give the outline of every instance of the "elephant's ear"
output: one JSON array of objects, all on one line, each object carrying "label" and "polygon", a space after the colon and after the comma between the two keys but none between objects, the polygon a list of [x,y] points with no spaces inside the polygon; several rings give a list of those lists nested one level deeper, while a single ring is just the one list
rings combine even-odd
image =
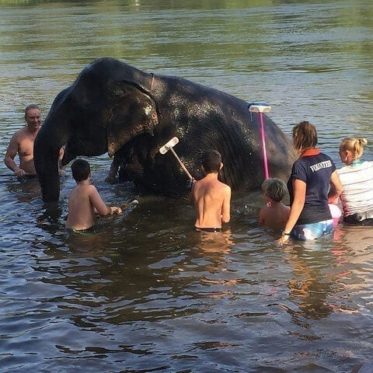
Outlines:
[{"label": "elephant's ear", "polygon": [[147,133],[153,134],[154,130],[158,124],[158,117],[156,104],[150,95],[138,86],[127,82],[122,82],[111,85],[107,96],[108,98],[103,120],[107,125],[108,151],[110,156],[114,155],[122,146],[135,137],[142,134]]}]

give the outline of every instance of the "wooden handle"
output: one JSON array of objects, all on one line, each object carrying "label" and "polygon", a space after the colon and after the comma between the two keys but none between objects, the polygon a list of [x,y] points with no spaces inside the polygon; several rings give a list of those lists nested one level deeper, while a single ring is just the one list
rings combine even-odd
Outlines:
[{"label": "wooden handle", "polygon": [[171,151],[179,163],[180,165],[183,169],[191,181],[192,179],[193,181],[193,177],[192,176],[187,169],[176,153],[173,149],[174,148],[170,148]]}]

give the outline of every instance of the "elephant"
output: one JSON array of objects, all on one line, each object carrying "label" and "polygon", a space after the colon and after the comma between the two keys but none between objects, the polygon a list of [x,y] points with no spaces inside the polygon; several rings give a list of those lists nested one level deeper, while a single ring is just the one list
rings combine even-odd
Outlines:
[{"label": "elephant", "polygon": [[[171,152],[161,155],[158,150],[173,137],[178,137],[180,143],[173,148],[195,179],[202,177],[203,173],[200,164],[201,153],[208,149],[216,149],[221,153],[224,165],[219,178],[232,187],[232,191],[257,190],[264,179],[263,162],[264,158],[261,143],[259,114],[249,112],[250,103],[224,92],[178,77],[161,75],[145,72],[117,59],[105,57],[94,60],[81,71],[73,84],[60,92],[54,100],[34,143],[34,160],[44,202],[58,201],[60,190],[58,167],[59,148],[66,146],[62,163],[66,165],[77,156],[98,156],[106,153],[114,159],[111,171],[112,178],[119,167],[126,179],[145,191],[166,195],[181,196],[188,192],[188,178]],[[295,154],[290,140],[268,116],[263,113],[266,147],[270,176],[284,179],[288,177]]]}]

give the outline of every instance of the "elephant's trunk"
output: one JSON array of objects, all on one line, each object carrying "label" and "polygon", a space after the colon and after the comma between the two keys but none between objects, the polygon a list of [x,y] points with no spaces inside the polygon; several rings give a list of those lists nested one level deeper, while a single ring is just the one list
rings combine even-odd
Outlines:
[{"label": "elephant's trunk", "polygon": [[64,137],[58,136],[57,132],[52,134],[50,128],[42,127],[39,132],[35,140],[34,147],[34,159],[35,167],[41,188],[42,196],[44,202],[58,202],[60,191],[60,182],[58,164],[59,153],[60,149],[64,144]]}]

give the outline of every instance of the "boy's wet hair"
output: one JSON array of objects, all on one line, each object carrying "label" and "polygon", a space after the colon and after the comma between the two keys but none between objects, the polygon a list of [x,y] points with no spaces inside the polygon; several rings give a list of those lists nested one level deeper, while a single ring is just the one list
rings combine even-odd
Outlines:
[{"label": "boy's wet hair", "polygon": [[81,159],[77,159],[71,164],[72,175],[75,181],[78,182],[85,180],[89,177],[91,170],[90,172],[90,167],[89,163],[85,160]]},{"label": "boy's wet hair", "polygon": [[214,150],[207,150],[202,154],[201,161],[203,167],[207,174],[208,173],[215,172],[219,172],[221,166],[222,160],[221,154],[218,151]]},{"label": "boy's wet hair", "polygon": [[265,195],[273,200],[273,201],[278,202],[282,201],[288,192],[286,184],[281,180],[277,178],[270,178],[265,180],[262,184],[262,190],[264,194]]}]

